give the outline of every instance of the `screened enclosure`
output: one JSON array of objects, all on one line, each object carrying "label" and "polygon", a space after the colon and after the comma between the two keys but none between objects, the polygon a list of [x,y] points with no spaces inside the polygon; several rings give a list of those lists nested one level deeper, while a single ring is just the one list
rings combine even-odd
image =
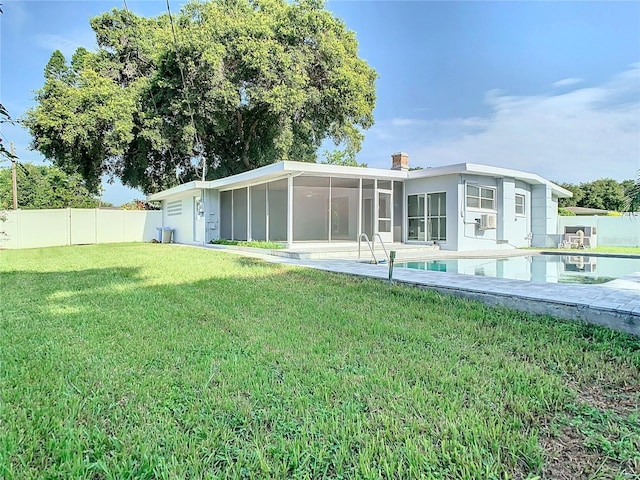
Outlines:
[{"label": "screened enclosure", "polygon": [[[285,241],[302,242],[356,242],[360,233],[365,233],[370,238],[382,228],[386,232],[390,232],[393,218],[394,238],[401,238],[402,226],[402,183],[384,180],[302,175],[291,178],[291,192],[289,192],[289,178],[221,192],[220,199],[221,238],[235,240]],[[293,200],[289,207],[289,194]],[[287,224],[291,214],[291,225]],[[292,238],[287,238],[290,230]]]},{"label": "screened enclosure", "polygon": [[220,238],[230,240],[236,240],[287,241],[287,235],[288,181],[284,179],[248,187],[220,192]]}]

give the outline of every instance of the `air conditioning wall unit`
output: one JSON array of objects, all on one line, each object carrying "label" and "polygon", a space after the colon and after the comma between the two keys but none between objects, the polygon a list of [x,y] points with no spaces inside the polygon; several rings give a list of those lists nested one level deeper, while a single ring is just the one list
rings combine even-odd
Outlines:
[{"label": "air conditioning wall unit", "polygon": [[478,228],[482,230],[496,229],[497,219],[495,214],[482,214],[480,217],[479,227]]}]

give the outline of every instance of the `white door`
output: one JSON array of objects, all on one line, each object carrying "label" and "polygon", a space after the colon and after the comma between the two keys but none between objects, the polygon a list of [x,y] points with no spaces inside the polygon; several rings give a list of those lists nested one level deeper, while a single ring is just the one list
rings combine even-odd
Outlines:
[{"label": "white door", "polygon": [[392,223],[393,205],[392,200],[392,190],[382,190],[378,189],[377,194],[377,232],[380,236],[383,242],[393,243]]},{"label": "white door", "polygon": [[205,217],[204,212],[204,205],[202,201],[201,196],[194,196],[193,201],[194,220],[193,223],[194,227],[193,238],[194,242],[199,243],[203,243],[204,241]]}]

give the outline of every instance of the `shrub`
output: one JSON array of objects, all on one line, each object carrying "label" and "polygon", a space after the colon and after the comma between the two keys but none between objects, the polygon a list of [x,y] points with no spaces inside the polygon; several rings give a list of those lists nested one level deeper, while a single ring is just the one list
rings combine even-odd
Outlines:
[{"label": "shrub", "polygon": [[558,215],[563,216],[576,216],[576,214],[575,213],[563,208],[559,208],[558,211]]}]

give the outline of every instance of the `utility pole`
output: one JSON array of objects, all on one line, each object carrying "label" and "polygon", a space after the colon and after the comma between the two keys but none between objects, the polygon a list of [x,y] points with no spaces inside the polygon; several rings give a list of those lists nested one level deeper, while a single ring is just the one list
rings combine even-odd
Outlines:
[{"label": "utility pole", "polygon": [[17,174],[16,170],[17,166],[17,160],[15,156],[15,150],[13,142],[10,142],[10,152],[12,155],[11,161],[12,163],[12,181],[13,203],[13,209],[16,210],[18,209],[17,194]]}]

